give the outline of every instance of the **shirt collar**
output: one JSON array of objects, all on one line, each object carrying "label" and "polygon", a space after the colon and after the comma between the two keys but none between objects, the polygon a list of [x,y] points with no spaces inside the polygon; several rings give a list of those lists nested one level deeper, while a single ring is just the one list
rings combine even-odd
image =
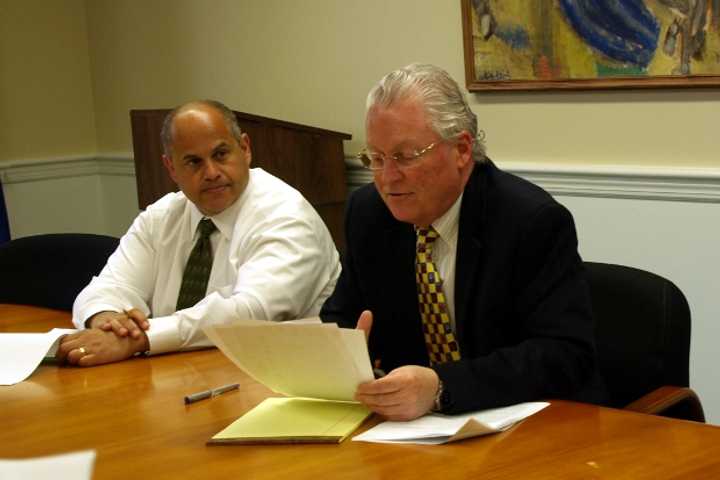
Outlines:
[{"label": "shirt collar", "polygon": [[458,235],[459,215],[463,194],[462,192],[451,207],[440,217],[433,222],[432,226],[437,232],[440,239],[451,247],[456,240]]}]

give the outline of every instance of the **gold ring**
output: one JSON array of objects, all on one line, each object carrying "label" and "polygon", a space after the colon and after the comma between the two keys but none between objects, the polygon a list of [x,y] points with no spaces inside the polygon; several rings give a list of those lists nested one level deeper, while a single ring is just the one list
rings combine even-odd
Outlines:
[{"label": "gold ring", "polygon": [[78,349],[84,357],[87,353],[87,350],[83,347],[79,347],[79,349]]}]

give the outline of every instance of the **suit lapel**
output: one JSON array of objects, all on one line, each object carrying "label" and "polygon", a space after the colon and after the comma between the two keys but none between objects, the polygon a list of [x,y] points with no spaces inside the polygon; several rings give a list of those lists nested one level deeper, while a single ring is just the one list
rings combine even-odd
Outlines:
[{"label": "suit lapel", "polygon": [[458,241],[456,257],[455,300],[455,317],[456,332],[462,349],[465,345],[465,334],[469,321],[467,317],[470,305],[474,298],[477,288],[476,279],[481,267],[481,255],[483,247],[482,235],[485,222],[486,192],[486,169],[490,166],[481,164],[475,166],[464,192],[461,207],[459,222]]},{"label": "suit lapel", "polygon": [[[416,293],[414,268],[415,252],[415,234],[411,225],[393,220],[394,224],[385,231],[385,247],[388,253],[386,266],[378,273],[383,276],[382,283],[386,286],[384,295],[388,300],[388,305],[393,305],[392,310],[404,318],[408,317],[407,313],[416,309]],[[410,306],[410,299],[414,302]]]}]

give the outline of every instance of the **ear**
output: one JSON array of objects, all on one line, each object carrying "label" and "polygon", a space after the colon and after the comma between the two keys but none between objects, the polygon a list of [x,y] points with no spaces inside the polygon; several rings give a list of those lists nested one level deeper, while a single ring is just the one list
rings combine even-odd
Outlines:
[{"label": "ear", "polygon": [[162,156],[162,160],[165,167],[168,172],[169,175],[173,182],[177,183],[177,178],[176,173],[172,159],[172,158],[164,154]]},{"label": "ear", "polygon": [[467,165],[473,163],[473,144],[474,140],[468,131],[463,131],[457,138],[456,143],[456,147],[458,155],[457,158],[457,167],[461,170],[467,167]]},{"label": "ear", "polygon": [[250,137],[246,133],[242,133],[240,141],[238,142],[240,148],[243,153],[246,164],[249,167],[251,163],[252,157]]}]

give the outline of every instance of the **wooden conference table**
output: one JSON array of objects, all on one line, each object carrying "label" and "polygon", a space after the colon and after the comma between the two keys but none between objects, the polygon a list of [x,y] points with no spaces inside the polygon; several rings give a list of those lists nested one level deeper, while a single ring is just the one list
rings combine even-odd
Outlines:
[{"label": "wooden conference table", "polygon": [[[143,358],[88,369],[43,365],[25,381],[17,385],[0,387],[0,458],[22,458],[89,449],[98,451],[93,479],[136,478],[300,479],[304,478],[413,479],[451,478],[516,479],[603,479],[720,478],[720,427],[657,417],[565,401],[552,401],[549,407],[504,433],[438,446],[371,444],[347,440],[341,444],[207,446],[204,442],[271,393],[230,363],[220,352],[214,349]],[[23,306],[0,305],[0,332],[42,332],[58,326],[70,327],[68,313]],[[184,395],[233,382],[241,383],[240,390],[185,406]],[[360,428],[364,429],[378,421],[375,417]]]}]

